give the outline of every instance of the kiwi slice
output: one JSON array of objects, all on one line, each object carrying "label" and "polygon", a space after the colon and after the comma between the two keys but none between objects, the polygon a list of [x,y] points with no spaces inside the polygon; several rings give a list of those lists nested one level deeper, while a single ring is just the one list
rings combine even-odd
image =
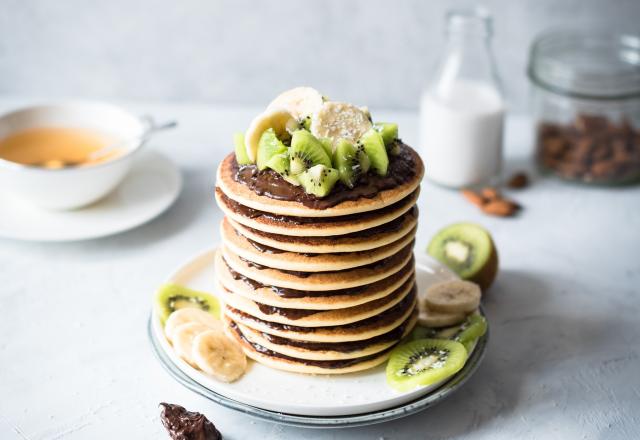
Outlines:
[{"label": "kiwi slice", "polygon": [[278,154],[284,153],[287,151],[287,147],[278,139],[273,128],[269,128],[261,135],[258,146],[256,162],[259,170],[264,170],[267,166],[268,161],[274,156]]},{"label": "kiwi slice", "polygon": [[310,131],[311,127],[311,116],[307,115],[302,120],[300,124],[302,128],[307,129],[305,130]]},{"label": "kiwi slice", "polygon": [[463,279],[477,283],[483,291],[489,288],[496,276],[498,269],[498,255],[490,234],[483,227],[470,223],[459,223],[445,227],[436,234],[428,245],[427,252],[433,257],[451,269]]},{"label": "kiwi slice", "polygon": [[290,161],[290,171],[292,175],[297,175],[302,173],[316,165],[323,165],[330,169],[332,165],[331,160],[321,142],[307,130],[297,130],[292,133],[291,146],[289,151]]},{"label": "kiwi slice", "polygon": [[380,134],[382,138],[385,145],[387,146],[391,144],[398,139],[398,125],[395,123],[377,122],[372,125]]},{"label": "kiwi slice", "polygon": [[347,187],[352,188],[360,177],[361,175],[366,174],[370,166],[370,162],[368,157],[362,147],[358,148],[354,147],[351,143],[344,139],[339,139],[333,157],[333,163],[340,175],[340,179]]},{"label": "kiwi slice", "polygon": [[252,163],[247,154],[245,144],[244,133],[235,133],[233,137],[234,141],[236,160],[239,165],[247,165]]},{"label": "kiwi slice", "polygon": [[312,194],[318,197],[323,197],[329,194],[331,190],[339,178],[339,174],[338,170],[319,164],[310,168],[306,171],[296,176],[307,193]]},{"label": "kiwi slice", "polygon": [[290,163],[288,151],[284,151],[286,152],[276,154],[269,159],[266,164],[266,167],[270,168],[277,172],[283,176],[287,176],[289,173],[289,167]]},{"label": "kiwi slice", "polygon": [[179,309],[186,308],[198,308],[211,314],[217,318],[220,318],[220,305],[218,300],[213,296],[207,293],[193,290],[186,287],[174,284],[165,284],[158,290],[155,300],[155,309],[160,318],[163,325],[165,321],[171,313]]},{"label": "kiwi slice", "polygon": [[318,139],[323,147],[324,147],[325,151],[330,158],[332,157],[334,152],[333,143],[331,139],[329,138],[320,138]]},{"label": "kiwi slice", "polygon": [[381,136],[374,128],[372,128],[363,134],[359,141],[359,143],[363,148],[369,159],[371,164],[371,168],[378,174],[384,177],[387,173],[389,161],[385,145]]},{"label": "kiwi slice", "polygon": [[461,324],[455,334],[448,338],[463,344],[468,353],[469,353],[476,341],[486,333],[487,327],[487,323],[485,318],[477,313],[469,316],[465,322]]},{"label": "kiwi slice", "polygon": [[390,386],[399,391],[408,391],[419,386],[430,385],[441,381],[455,374],[464,366],[467,356],[466,350],[462,344],[455,341],[436,339],[420,339],[398,346],[392,350],[386,369],[387,382]]}]

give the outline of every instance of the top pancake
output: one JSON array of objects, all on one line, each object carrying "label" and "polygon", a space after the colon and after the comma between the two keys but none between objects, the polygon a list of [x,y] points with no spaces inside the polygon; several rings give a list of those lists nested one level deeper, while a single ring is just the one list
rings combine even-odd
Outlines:
[{"label": "top pancake", "polygon": [[297,201],[278,200],[264,195],[259,195],[246,185],[235,180],[234,175],[235,171],[234,167],[235,157],[233,153],[227,156],[220,164],[218,168],[216,185],[231,199],[245,206],[262,211],[279,215],[303,217],[331,217],[354,214],[376,210],[392,204],[404,198],[414,191],[419,185],[424,173],[424,166],[417,153],[411,147],[406,147],[416,166],[415,174],[412,179],[394,188],[378,192],[374,197],[370,198],[363,197],[356,200],[344,201],[326,209],[316,209],[308,207]]}]

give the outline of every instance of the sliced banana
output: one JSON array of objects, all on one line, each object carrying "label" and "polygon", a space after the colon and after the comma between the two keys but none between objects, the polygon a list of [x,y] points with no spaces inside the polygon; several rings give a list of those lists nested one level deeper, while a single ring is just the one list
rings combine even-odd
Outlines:
[{"label": "sliced banana", "polygon": [[316,90],[310,87],[296,87],[282,93],[273,100],[267,107],[266,111],[272,111],[278,109],[286,109],[293,117],[299,121],[315,113],[322,106],[324,99],[322,95]]},{"label": "sliced banana", "polygon": [[258,145],[260,138],[265,131],[270,128],[274,129],[276,135],[280,138],[289,132],[298,128],[298,122],[287,110],[280,108],[276,109],[268,110],[260,114],[253,119],[245,134],[245,145],[248,157],[251,161],[255,163],[257,156]]},{"label": "sliced banana", "polygon": [[423,326],[428,327],[445,327],[461,323],[466,319],[466,315],[463,313],[445,313],[431,310],[421,306],[418,318],[418,323]]},{"label": "sliced banana", "polygon": [[172,345],[176,354],[191,365],[197,368],[197,366],[192,355],[193,353],[192,347],[196,336],[207,331],[211,331],[211,327],[204,324],[191,322],[192,323],[185,323],[178,326],[173,333]]},{"label": "sliced banana", "polygon": [[467,281],[457,280],[441,282],[433,285],[428,288],[425,293],[423,299],[427,307],[431,310],[448,313],[469,313],[477,309],[480,303],[481,295],[481,289],[477,284]]},{"label": "sliced banana", "polygon": [[317,112],[313,114],[311,122],[311,133],[318,138],[330,138],[334,143],[341,138],[355,144],[362,135],[373,126],[367,115],[362,109],[348,103],[328,101],[324,103]]},{"label": "sliced banana", "polygon": [[209,313],[197,308],[182,308],[184,309],[179,309],[170,314],[165,324],[164,331],[166,336],[169,341],[173,340],[175,330],[181,325],[183,324],[192,322],[207,325],[208,327],[220,329],[222,328],[222,322]]},{"label": "sliced banana", "polygon": [[210,375],[223,382],[233,382],[243,375],[247,365],[246,356],[240,347],[233,341],[226,336],[222,330],[208,330],[198,335],[193,342],[193,357],[196,364],[202,371]]}]

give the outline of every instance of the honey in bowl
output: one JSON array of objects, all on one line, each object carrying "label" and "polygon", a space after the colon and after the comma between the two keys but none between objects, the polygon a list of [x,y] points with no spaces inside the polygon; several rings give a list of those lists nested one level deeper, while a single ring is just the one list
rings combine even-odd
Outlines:
[{"label": "honey in bowl", "polygon": [[117,143],[116,139],[98,131],[78,128],[58,127],[41,127],[16,132],[0,139],[0,158],[9,161],[25,165],[54,169],[69,166],[87,166],[108,161],[123,154],[124,150],[120,148],[107,148],[103,153],[99,150]]}]

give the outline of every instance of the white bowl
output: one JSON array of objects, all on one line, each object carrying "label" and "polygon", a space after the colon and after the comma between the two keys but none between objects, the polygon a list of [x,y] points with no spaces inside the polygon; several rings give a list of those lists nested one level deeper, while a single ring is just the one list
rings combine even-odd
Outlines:
[{"label": "white bowl", "polygon": [[82,207],[98,200],[110,193],[123,179],[130,168],[135,154],[144,143],[143,135],[147,127],[144,120],[114,105],[97,102],[86,102],[70,101],[30,107],[8,113],[0,117],[0,139],[22,130],[41,127],[66,127],[88,129],[107,134],[114,138],[119,147],[125,150],[123,154],[109,161],[83,167],[72,167],[57,169],[50,169],[24,165],[0,159],[0,189],[43,208],[58,210],[67,210]]}]

